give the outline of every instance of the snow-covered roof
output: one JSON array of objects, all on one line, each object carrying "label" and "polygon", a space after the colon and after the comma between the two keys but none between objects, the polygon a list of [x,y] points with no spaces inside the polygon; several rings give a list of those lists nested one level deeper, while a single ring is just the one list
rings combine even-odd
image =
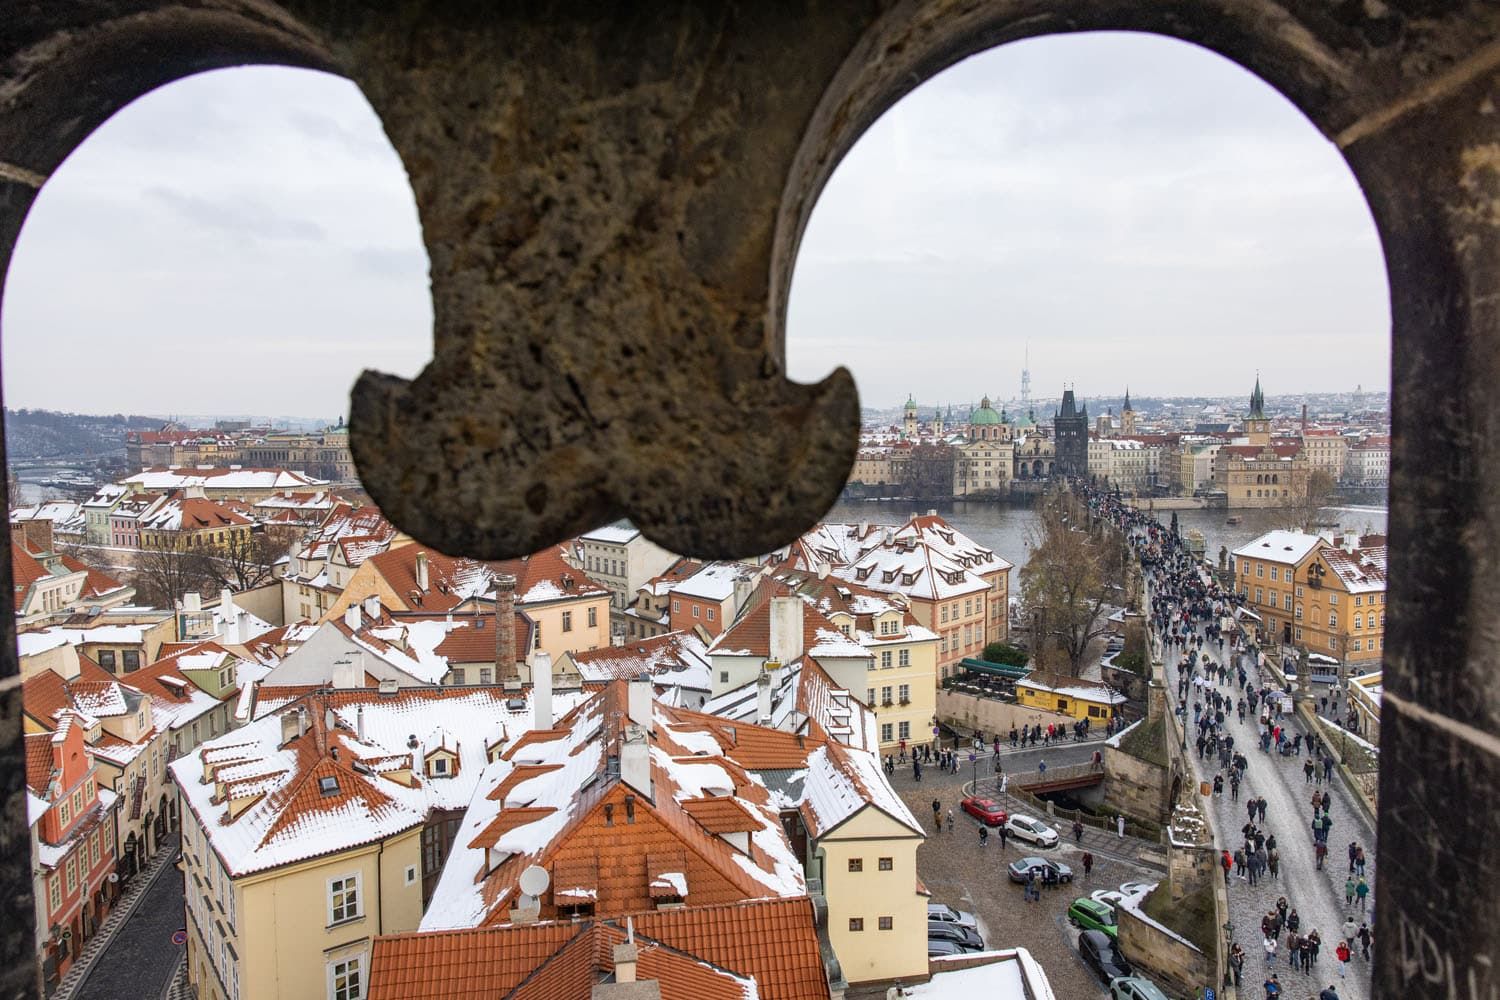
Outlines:
[{"label": "snow-covered roof", "polygon": [[640,530],[627,520],[622,520],[590,531],[580,536],[580,540],[620,545],[626,544],[640,535]]},{"label": "snow-covered roof", "polygon": [[629,641],[622,645],[571,654],[571,658],[584,681],[602,682],[620,678],[629,678],[649,675],[656,685],[684,687],[705,692],[711,689],[711,665],[705,644],[691,631],[677,631],[650,638]]},{"label": "snow-covered roof", "polygon": [[1255,558],[1280,563],[1297,564],[1323,541],[1320,536],[1298,531],[1278,529],[1266,533],[1233,551],[1235,557]]},{"label": "snow-covered roof", "polygon": [[1120,704],[1128,700],[1124,694],[1102,685],[1075,684],[1050,685],[1029,677],[1024,680],[1016,682],[1018,686],[1034,689],[1038,691],[1054,693],[1082,700],[1092,701],[1105,704]]},{"label": "snow-covered roof", "polygon": [[872,806],[913,831],[916,836],[926,836],[923,828],[891,786],[875,753],[848,748],[836,743],[830,743],[808,754],[807,775],[803,785],[803,815],[813,836],[822,837],[867,806]]},{"label": "snow-covered roof", "polygon": [[40,630],[17,634],[18,651],[21,656],[34,655],[64,644],[78,645],[91,644],[101,644],[125,646],[144,644],[146,633],[157,626],[153,623],[138,625],[106,625],[82,628],[67,626],[54,626]]},{"label": "snow-covered roof", "polygon": [[154,492],[198,486],[219,491],[238,490],[305,490],[310,487],[327,486],[327,481],[314,478],[301,472],[276,469],[231,467],[166,468],[158,467],[145,470],[119,481],[128,486],[135,486]]},{"label": "snow-covered roof", "polygon": [[[389,696],[366,690],[307,695],[277,715],[265,717],[204,744],[171,765],[173,777],[229,873],[238,876],[341,851],[421,825],[432,809],[465,809],[487,762],[487,746],[508,742],[531,728],[532,699],[492,688],[474,689],[406,689]],[[421,755],[442,740],[442,730],[459,735],[446,741],[457,752],[458,764],[442,778],[409,772],[413,751]],[[283,742],[283,715],[298,708],[306,709],[306,732]],[[558,691],[553,704],[570,708],[582,695]],[[326,792],[319,779],[333,779]]]},{"label": "snow-covered roof", "polygon": [[926,982],[904,988],[905,996],[917,1000],[953,1000],[982,997],[986,1000],[1055,1000],[1055,995],[1041,966],[1024,947],[958,956],[942,956],[929,958],[930,979]]},{"label": "snow-covered roof", "polygon": [[746,578],[756,571],[742,564],[729,562],[716,562],[705,565],[695,574],[672,587],[672,592],[680,595],[722,602],[733,597],[735,580]]}]

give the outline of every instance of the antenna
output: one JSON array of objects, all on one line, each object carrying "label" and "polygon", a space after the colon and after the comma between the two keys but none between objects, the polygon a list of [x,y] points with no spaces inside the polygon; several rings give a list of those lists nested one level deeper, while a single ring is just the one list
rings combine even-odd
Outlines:
[{"label": "antenna", "polygon": [[547,889],[550,884],[550,875],[546,869],[537,865],[531,865],[522,871],[518,880],[519,888],[527,895],[533,897],[540,897]]}]

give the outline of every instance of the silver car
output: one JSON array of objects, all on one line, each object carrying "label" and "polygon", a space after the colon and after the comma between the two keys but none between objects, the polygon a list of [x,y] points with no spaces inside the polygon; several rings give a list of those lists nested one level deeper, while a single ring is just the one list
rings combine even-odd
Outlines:
[{"label": "silver car", "polygon": [[928,921],[939,921],[953,923],[977,930],[977,919],[971,912],[959,910],[945,904],[928,904]]},{"label": "silver car", "polygon": [[1010,834],[1041,847],[1054,847],[1060,841],[1057,832],[1038,819],[1024,814],[1014,814],[1007,820],[1006,827]]}]

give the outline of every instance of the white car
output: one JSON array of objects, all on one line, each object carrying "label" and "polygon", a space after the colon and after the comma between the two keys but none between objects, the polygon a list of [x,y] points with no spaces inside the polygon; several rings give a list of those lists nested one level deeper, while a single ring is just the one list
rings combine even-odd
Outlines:
[{"label": "white car", "polygon": [[1126,893],[1114,890],[1101,889],[1095,891],[1090,894],[1090,898],[1113,908],[1122,900],[1126,897]]},{"label": "white car", "polygon": [[1055,847],[1060,839],[1057,832],[1036,818],[1022,814],[1014,814],[1009,817],[1005,827],[1011,835],[1041,847]]}]

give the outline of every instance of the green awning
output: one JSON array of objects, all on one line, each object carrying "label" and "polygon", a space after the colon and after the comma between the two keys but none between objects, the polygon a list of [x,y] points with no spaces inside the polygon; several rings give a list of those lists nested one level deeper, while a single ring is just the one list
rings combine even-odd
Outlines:
[{"label": "green awning", "polygon": [[996,663],[976,658],[963,658],[958,665],[971,672],[998,676],[1013,680],[1020,680],[1032,673],[1032,668],[1028,666],[1013,666]]}]

